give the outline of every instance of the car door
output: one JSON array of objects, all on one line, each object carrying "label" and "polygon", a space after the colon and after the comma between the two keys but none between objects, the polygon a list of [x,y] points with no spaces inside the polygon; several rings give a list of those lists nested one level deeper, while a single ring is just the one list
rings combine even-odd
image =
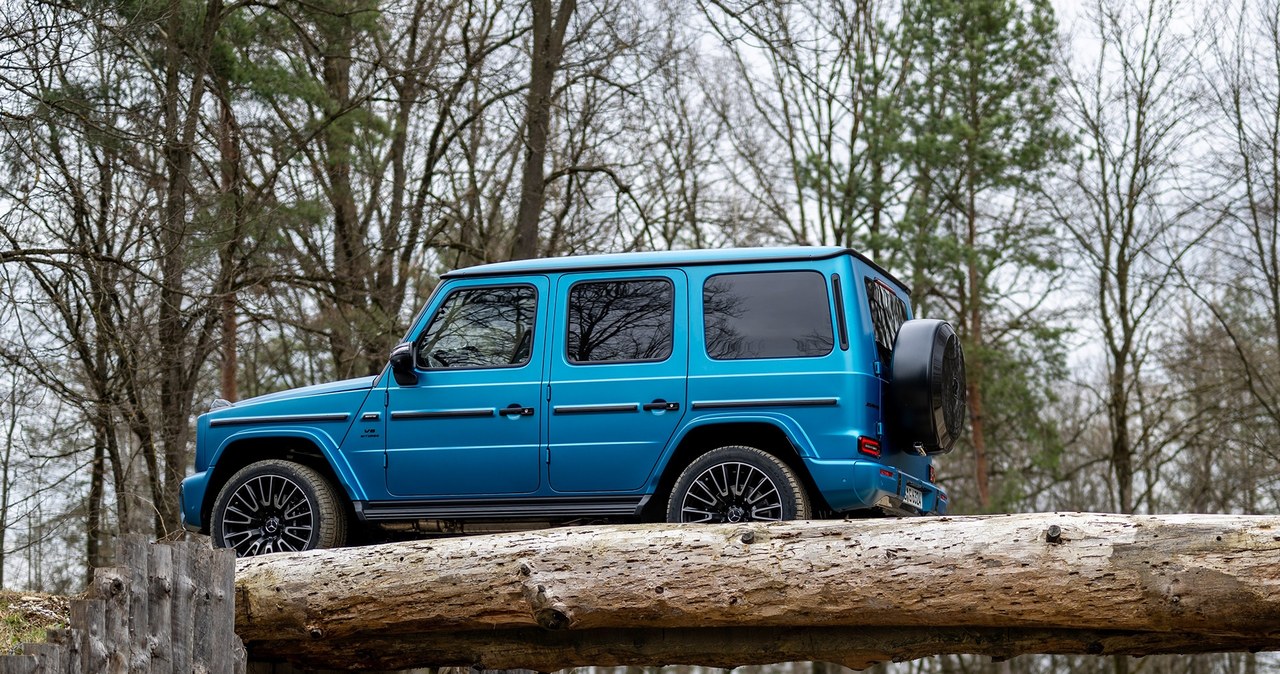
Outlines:
[{"label": "car door", "polygon": [[411,386],[390,382],[387,393],[386,483],[389,493],[398,496],[517,494],[534,492],[539,488],[542,446],[544,337],[541,328],[546,323],[548,282],[544,276],[458,281],[441,297],[413,343],[417,383]]},{"label": "car door", "polygon": [[644,485],[685,412],[687,357],[687,280],[679,270],[567,274],[558,280],[550,362],[549,477],[551,489],[564,493],[638,490]]}]

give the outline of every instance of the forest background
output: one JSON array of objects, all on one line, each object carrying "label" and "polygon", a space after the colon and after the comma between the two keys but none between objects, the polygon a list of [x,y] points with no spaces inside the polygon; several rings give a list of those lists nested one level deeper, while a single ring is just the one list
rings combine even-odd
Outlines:
[{"label": "forest background", "polygon": [[[1277,513],[1280,496],[1280,1],[968,0],[84,0],[0,0],[0,572],[0,587],[74,593],[123,531],[178,536],[177,487],[191,465],[193,419],[215,395],[235,400],[308,383],[374,373],[443,272],[460,266],[521,257],[738,245],[835,244],[859,249],[910,284],[917,315],[950,319],[963,337],[971,380],[969,437],[938,468],[957,512],[1082,511]],[[1159,663],[1173,671],[1254,670],[1252,655]],[[1033,659],[997,667],[1032,672],[1046,663],[1128,672],[1128,661]],[[913,665],[928,671],[972,671],[997,665],[947,658]]]}]

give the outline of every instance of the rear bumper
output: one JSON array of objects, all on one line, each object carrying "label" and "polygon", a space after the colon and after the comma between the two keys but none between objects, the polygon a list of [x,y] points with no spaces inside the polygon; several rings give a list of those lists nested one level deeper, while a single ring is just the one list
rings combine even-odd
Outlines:
[{"label": "rear bumper", "polygon": [[[948,506],[947,494],[939,486],[890,466],[871,461],[859,460],[837,460],[831,461],[806,459],[805,463],[818,489],[825,497],[829,506],[837,512],[877,508],[893,514],[945,514]],[[923,502],[921,509],[909,504],[904,499],[908,485],[921,492]]]},{"label": "rear bumper", "polygon": [[179,497],[183,526],[186,530],[197,533],[208,533],[202,521],[202,506],[210,475],[209,470],[186,477],[180,484]]}]

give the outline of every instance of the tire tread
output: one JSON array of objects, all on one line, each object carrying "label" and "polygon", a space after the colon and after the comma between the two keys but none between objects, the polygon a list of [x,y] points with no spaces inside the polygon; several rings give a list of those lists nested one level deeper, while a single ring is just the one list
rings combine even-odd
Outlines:
[{"label": "tire tread", "polygon": [[[303,482],[315,495],[317,500],[316,507],[319,533],[315,548],[330,548],[343,546],[347,540],[348,524],[345,506],[331,482],[317,470],[305,464],[281,459],[265,459],[251,463],[237,471],[222,486],[215,500],[211,518],[217,518],[222,505],[232,491],[232,486],[237,485],[247,475],[265,469],[272,469],[276,472]],[[210,532],[215,546],[219,545],[218,537],[221,527],[211,522]]]},{"label": "tire tread", "polygon": [[700,473],[713,464],[701,465],[706,458],[737,450],[744,451],[777,468],[783,475],[794,497],[796,514],[795,519],[808,519],[812,517],[812,506],[806,490],[796,471],[787,463],[772,453],[754,447],[743,445],[727,445],[706,452],[694,458],[681,472],[674,483],[667,505],[667,521],[672,521],[673,508],[678,508],[677,500],[682,491],[680,487],[691,473]]}]

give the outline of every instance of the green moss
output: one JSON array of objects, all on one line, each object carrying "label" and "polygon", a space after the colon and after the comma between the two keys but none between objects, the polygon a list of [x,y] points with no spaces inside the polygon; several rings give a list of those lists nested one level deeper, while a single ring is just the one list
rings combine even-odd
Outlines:
[{"label": "green moss", "polygon": [[19,593],[0,591],[0,655],[15,654],[22,643],[44,643],[47,630],[66,627],[69,610],[69,598],[31,593]]}]

